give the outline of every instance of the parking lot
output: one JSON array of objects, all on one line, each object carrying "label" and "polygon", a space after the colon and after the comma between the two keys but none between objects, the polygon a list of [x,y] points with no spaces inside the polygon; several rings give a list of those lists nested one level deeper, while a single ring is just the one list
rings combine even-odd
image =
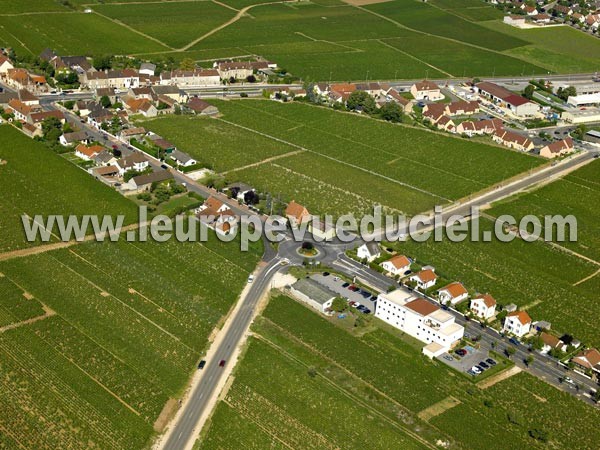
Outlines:
[{"label": "parking lot", "polygon": [[[343,286],[346,282],[333,274],[326,276],[320,273],[311,275],[311,278],[323,285],[342,297],[361,304],[368,308],[371,312],[371,314],[374,314],[376,305],[376,301],[370,296],[367,298],[361,294],[361,291],[353,291]],[[377,292],[371,290],[367,291],[372,295],[377,295]]]},{"label": "parking lot", "polygon": [[463,348],[468,352],[465,356],[459,356],[453,349],[450,353],[445,353],[436,358],[449,366],[461,372],[467,372],[474,366],[478,365],[480,362],[485,361],[490,357],[488,349],[483,347],[479,349],[467,345]]}]

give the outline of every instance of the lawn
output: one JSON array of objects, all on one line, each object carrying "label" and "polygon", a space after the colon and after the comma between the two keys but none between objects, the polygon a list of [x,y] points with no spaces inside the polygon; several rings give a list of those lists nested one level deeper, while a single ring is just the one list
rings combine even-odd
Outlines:
[{"label": "lawn", "polygon": [[[410,214],[427,209],[434,200],[442,204],[478,191],[543,163],[540,159],[499,148],[406,126],[396,125],[300,103],[284,104],[268,101],[243,101],[216,102],[224,115],[222,120],[240,125],[294,145],[297,150],[306,150],[301,163],[295,161],[301,157],[291,159],[290,167],[301,176],[306,175],[321,182],[343,187],[363,196],[365,190],[389,192],[394,183],[401,191],[391,198],[378,198],[384,205]],[[358,172],[366,183],[377,184],[373,189],[368,185],[352,188],[349,183]],[[323,170],[328,167],[339,167],[348,177],[335,177],[336,170]],[[289,159],[284,157],[273,163],[287,167]],[[311,164],[307,159],[310,155],[319,157]]]},{"label": "lawn", "polygon": [[574,215],[577,219],[577,231],[578,237],[577,242],[568,242],[560,243],[562,246],[600,262],[600,236],[598,232],[597,209],[596,205],[600,204],[600,161],[595,161],[558,180],[526,194],[516,196],[496,205],[488,212],[493,215],[509,214],[518,217],[530,214],[537,216],[541,219],[547,215]]},{"label": "lawn", "polygon": [[0,366],[4,375],[0,384],[0,401],[3,405],[0,423],[7,448],[15,448],[18,443],[26,448],[144,448],[153,434],[152,427],[167,400],[181,395],[184,387],[206,345],[209,334],[233,304],[258,260],[260,245],[252,248],[252,252],[241,254],[235,245],[217,242],[214,238],[207,245],[167,243],[93,243],[2,262],[0,266],[0,291],[4,294],[0,306],[0,323],[7,324],[7,310],[16,322],[40,315],[41,304],[53,311],[56,315],[0,333]]},{"label": "lawn", "polygon": [[[506,244],[495,240],[491,242],[471,242],[467,240],[460,243],[451,243],[446,239],[442,242],[435,242],[431,239],[424,243],[409,241],[396,245],[401,252],[417,259],[420,264],[432,264],[440,275],[447,279],[459,280],[472,290],[493,295],[500,304],[514,303],[528,311],[534,320],[546,320],[552,322],[552,329],[564,333],[569,333],[592,346],[600,345],[600,336],[595,325],[600,319],[600,311],[597,307],[597,290],[600,286],[598,277],[576,284],[599,270],[595,264],[571,255],[542,242],[527,243],[519,239]],[[482,231],[492,229],[492,222],[482,218],[480,226]]]},{"label": "lawn", "polygon": [[[219,403],[208,427],[194,449],[239,448],[408,448],[427,443],[446,442],[454,448],[544,448],[543,444],[528,437],[529,429],[540,428],[551,432],[551,444],[556,448],[589,448],[598,437],[598,432],[585,433],[599,417],[597,410],[527,374],[521,374],[483,390],[438,362],[426,359],[407,337],[386,327],[350,332],[337,325],[338,319],[325,319],[312,310],[282,295],[273,295],[263,316],[253,327],[254,332],[241,364],[236,370],[233,383],[224,401]],[[425,422],[416,415],[431,406],[451,398],[458,399],[458,405]],[[525,417],[519,425],[509,423],[506,416],[515,409]],[[559,420],[565,410],[573,411],[569,423]]]},{"label": "lawn", "polygon": [[0,191],[11,194],[0,199],[2,214],[0,218],[0,251],[9,251],[39,244],[26,242],[20,215],[25,214],[31,217],[40,214],[45,217],[51,214],[72,215],[96,214],[100,216],[108,214],[115,216],[121,214],[126,216],[124,223],[133,223],[137,218],[137,209],[134,203],[119,194],[60,156],[55,154],[42,144],[32,140],[13,128],[5,125],[0,127],[0,159],[5,160],[6,164],[0,165]]},{"label": "lawn", "polygon": [[91,56],[101,54],[123,54],[152,52],[168,50],[168,48],[96,14],[70,13],[30,15],[25,18],[21,16],[3,17],[1,22],[4,29],[3,38],[8,40],[6,44],[11,45],[19,45],[19,41],[24,42],[27,48],[37,56],[45,48],[50,47],[60,54],[66,55],[81,54]]},{"label": "lawn", "polygon": [[199,37],[235,16],[235,11],[210,1],[193,1],[189,2],[165,3],[119,5],[97,5],[93,9],[99,13],[120,21],[163,42],[172,47],[179,48]]}]

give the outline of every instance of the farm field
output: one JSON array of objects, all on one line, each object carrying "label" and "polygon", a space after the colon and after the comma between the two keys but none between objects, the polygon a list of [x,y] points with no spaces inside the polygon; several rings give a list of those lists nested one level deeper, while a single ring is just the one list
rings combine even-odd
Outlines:
[{"label": "farm field", "polygon": [[[491,242],[473,242],[466,240],[460,243],[452,243],[446,240],[434,243],[432,238],[424,243],[409,241],[395,245],[400,251],[417,259],[420,264],[432,264],[443,278],[461,281],[470,289],[483,293],[488,292],[501,304],[514,303],[528,311],[534,320],[546,320],[552,322],[552,329],[571,334],[592,346],[600,345],[600,336],[595,325],[600,318],[600,311],[597,307],[597,290],[600,286],[599,276],[583,281],[598,270],[598,266],[593,263],[571,255],[542,242],[527,243],[519,239],[506,244],[495,240]],[[481,219],[480,224],[481,231],[493,229],[492,221]]]},{"label": "farm field", "polygon": [[[373,192],[384,206],[410,214],[425,210],[435,202],[442,204],[480,190],[544,163],[540,159],[495,147],[453,138],[419,129],[391,124],[299,103],[285,104],[269,101],[241,101],[215,102],[223,114],[222,121],[243,126],[245,131],[253,131],[289,143],[296,150],[306,150],[302,155],[278,159],[272,163],[293,170],[301,177],[306,175],[320,183],[342,186],[362,197],[366,191]],[[240,177],[252,172],[265,181],[258,184],[266,188],[268,170],[259,166],[230,174]],[[348,180],[355,179],[357,175],[365,179],[366,186],[351,187]],[[322,170],[324,158],[330,161],[329,166],[337,170]],[[347,178],[334,176],[338,169],[348,174]],[[305,201],[310,209],[312,200],[310,196],[297,201]],[[388,198],[378,197],[382,192],[388,192]]]},{"label": "farm field", "polygon": [[20,40],[32,54],[39,55],[44,49],[49,47],[63,55],[83,54],[91,56],[102,54],[122,54],[166,51],[168,48],[96,14],[89,14],[68,12],[57,14],[40,14],[24,16],[8,16],[1,18],[4,29],[3,37],[8,38],[7,45],[18,45]]},{"label": "farm field", "polygon": [[120,21],[159,40],[172,47],[179,48],[199,37],[235,16],[235,11],[210,1],[193,1],[189,2],[138,4],[100,5],[94,6],[94,10],[101,14]]},{"label": "farm field", "polygon": [[503,15],[502,11],[495,8],[491,7],[480,0],[431,0],[430,4],[445,11],[463,18],[467,20],[477,22],[495,19],[502,19]]},{"label": "farm field", "polygon": [[495,216],[503,214],[509,214],[515,217],[521,217],[528,214],[533,214],[541,219],[546,215],[574,215],[577,220],[577,242],[570,242],[558,243],[562,246],[600,262],[600,237],[598,233],[597,210],[596,205],[600,204],[600,161],[595,161],[558,180],[526,194],[511,198],[497,204],[487,212]]},{"label": "farm field", "polygon": [[[144,448],[152,436],[154,423],[169,398],[178,397],[206,345],[209,334],[234,302],[258,259],[260,247],[242,256],[233,244],[223,244],[215,240],[207,245],[167,243],[91,243],[0,263],[0,292],[8,294],[0,303],[0,326],[7,324],[7,311],[16,322],[38,316],[38,321],[16,323],[16,327],[0,333],[0,366],[5,375],[0,384],[0,398],[5,412],[0,418],[4,444],[10,449],[19,445],[29,448]],[[50,312],[42,318],[40,308]]]},{"label": "farm field", "polygon": [[0,0],[0,9],[3,15],[8,14],[18,14],[32,12],[53,12],[57,11],[64,12],[69,10],[58,2],[50,0],[32,0],[20,2],[12,0]]},{"label": "farm field", "polygon": [[527,41],[528,45],[506,50],[505,54],[530,61],[547,69],[554,72],[578,73],[583,72],[594,72],[598,70],[598,59],[600,55],[600,43],[597,38],[591,36],[567,26],[535,29],[519,29],[506,24],[498,20],[482,23],[486,27],[515,37]]},{"label": "farm field", "polygon": [[[262,318],[254,325],[254,333],[242,363],[235,373],[233,384],[224,400],[219,404],[211,422],[194,449],[232,448],[231,443],[244,442],[246,448],[356,448],[390,448],[391,442],[404,448],[442,441],[454,446],[478,449],[545,448],[527,435],[530,429],[537,428],[551,432],[550,442],[556,448],[585,448],[597,439],[597,429],[590,436],[584,432],[599,419],[598,411],[524,373],[483,390],[440,363],[422,358],[419,347],[379,327],[358,336],[350,333],[302,305],[282,295],[274,295]],[[416,415],[432,405],[452,397],[459,400],[457,405],[426,422]],[[578,420],[562,426],[558,419],[564,410],[571,408]],[[520,424],[509,424],[507,416],[514,409],[527,416]],[[353,420],[336,420],[338,407],[351,408]],[[462,416],[467,417],[471,431],[463,433]],[[425,442],[415,441],[415,429]],[[346,398],[353,401],[349,406],[344,405]],[[484,406],[484,400],[491,400],[491,406]],[[490,414],[491,420],[480,420]]]},{"label": "farm field", "polygon": [[6,164],[0,165],[0,191],[12,193],[8,196],[3,196],[0,200],[2,211],[0,218],[0,253],[39,244],[40,242],[26,243],[20,215],[26,214],[33,218],[38,213],[45,217],[50,214],[73,215],[96,214],[100,216],[107,214],[115,216],[121,214],[125,215],[124,224],[133,223],[137,218],[137,209],[135,204],[54,153],[45,146],[32,140],[13,128],[5,125],[0,127],[0,159],[5,160]]}]

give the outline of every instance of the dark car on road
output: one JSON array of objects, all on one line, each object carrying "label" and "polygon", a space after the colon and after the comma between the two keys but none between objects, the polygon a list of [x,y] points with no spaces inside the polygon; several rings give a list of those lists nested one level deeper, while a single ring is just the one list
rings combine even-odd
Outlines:
[{"label": "dark car on road", "polygon": [[222,359],[224,360],[220,360],[219,365],[219,367],[224,367],[226,362],[226,360]]},{"label": "dark car on road", "polygon": [[200,370],[204,368],[206,364],[206,361],[205,360],[201,360],[198,365],[198,369]]},{"label": "dark car on road", "polygon": [[509,340],[509,342],[516,346],[520,345],[520,343],[515,337],[511,337]]},{"label": "dark car on road", "polygon": [[329,276],[331,274],[328,272],[324,272],[321,274],[325,277]]}]

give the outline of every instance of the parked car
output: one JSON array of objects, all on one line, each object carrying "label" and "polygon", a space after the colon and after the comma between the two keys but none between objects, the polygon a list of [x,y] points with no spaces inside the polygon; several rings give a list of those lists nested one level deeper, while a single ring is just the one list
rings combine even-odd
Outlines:
[{"label": "parked car", "polygon": [[373,295],[375,294],[371,295],[370,300],[374,302],[377,301],[377,295]]},{"label": "parked car", "polygon": [[252,283],[254,279],[254,275],[249,275],[247,282],[250,283]]},{"label": "parked car", "polygon": [[368,308],[364,307],[365,308],[361,309],[361,312],[364,314],[370,314],[371,312],[372,311]]},{"label": "parked car", "polygon": [[331,274],[328,272],[324,272],[321,274],[325,277],[329,276]]},{"label": "parked car", "polygon": [[463,356],[464,356],[468,353],[467,350],[463,349],[458,349],[454,352],[457,354],[462,357]]},{"label": "parked car", "polygon": [[204,368],[206,364],[206,361],[205,360],[201,360],[198,365],[198,369],[200,370]]},{"label": "parked car", "polygon": [[474,366],[479,369],[481,373],[486,370],[485,368],[478,364],[477,366]]},{"label": "parked car", "polygon": [[472,366],[470,370],[475,373],[478,374],[482,373],[482,369],[477,366]]},{"label": "parked car", "polygon": [[490,358],[487,358],[485,362],[491,366],[495,366],[497,363],[494,359]]},{"label": "parked car", "polygon": [[357,307],[363,306],[358,302],[354,302],[354,304],[352,306],[355,308],[359,308]]},{"label": "parked car", "polygon": [[226,360],[222,359],[221,361],[220,359],[219,366],[220,367],[224,367],[226,362]]},{"label": "parked car", "polygon": [[349,301],[349,305],[353,307],[355,307],[353,306],[357,303],[354,301]]},{"label": "parked car", "polygon": [[350,283],[346,282],[342,284],[342,287],[345,288],[349,287]]},{"label": "parked car", "polygon": [[443,356],[443,358],[449,361],[453,361],[455,359],[450,355],[447,354]]},{"label": "parked car", "polygon": [[481,367],[485,369],[488,369],[490,367],[486,362],[482,361],[479,363],[479,367]]}]

